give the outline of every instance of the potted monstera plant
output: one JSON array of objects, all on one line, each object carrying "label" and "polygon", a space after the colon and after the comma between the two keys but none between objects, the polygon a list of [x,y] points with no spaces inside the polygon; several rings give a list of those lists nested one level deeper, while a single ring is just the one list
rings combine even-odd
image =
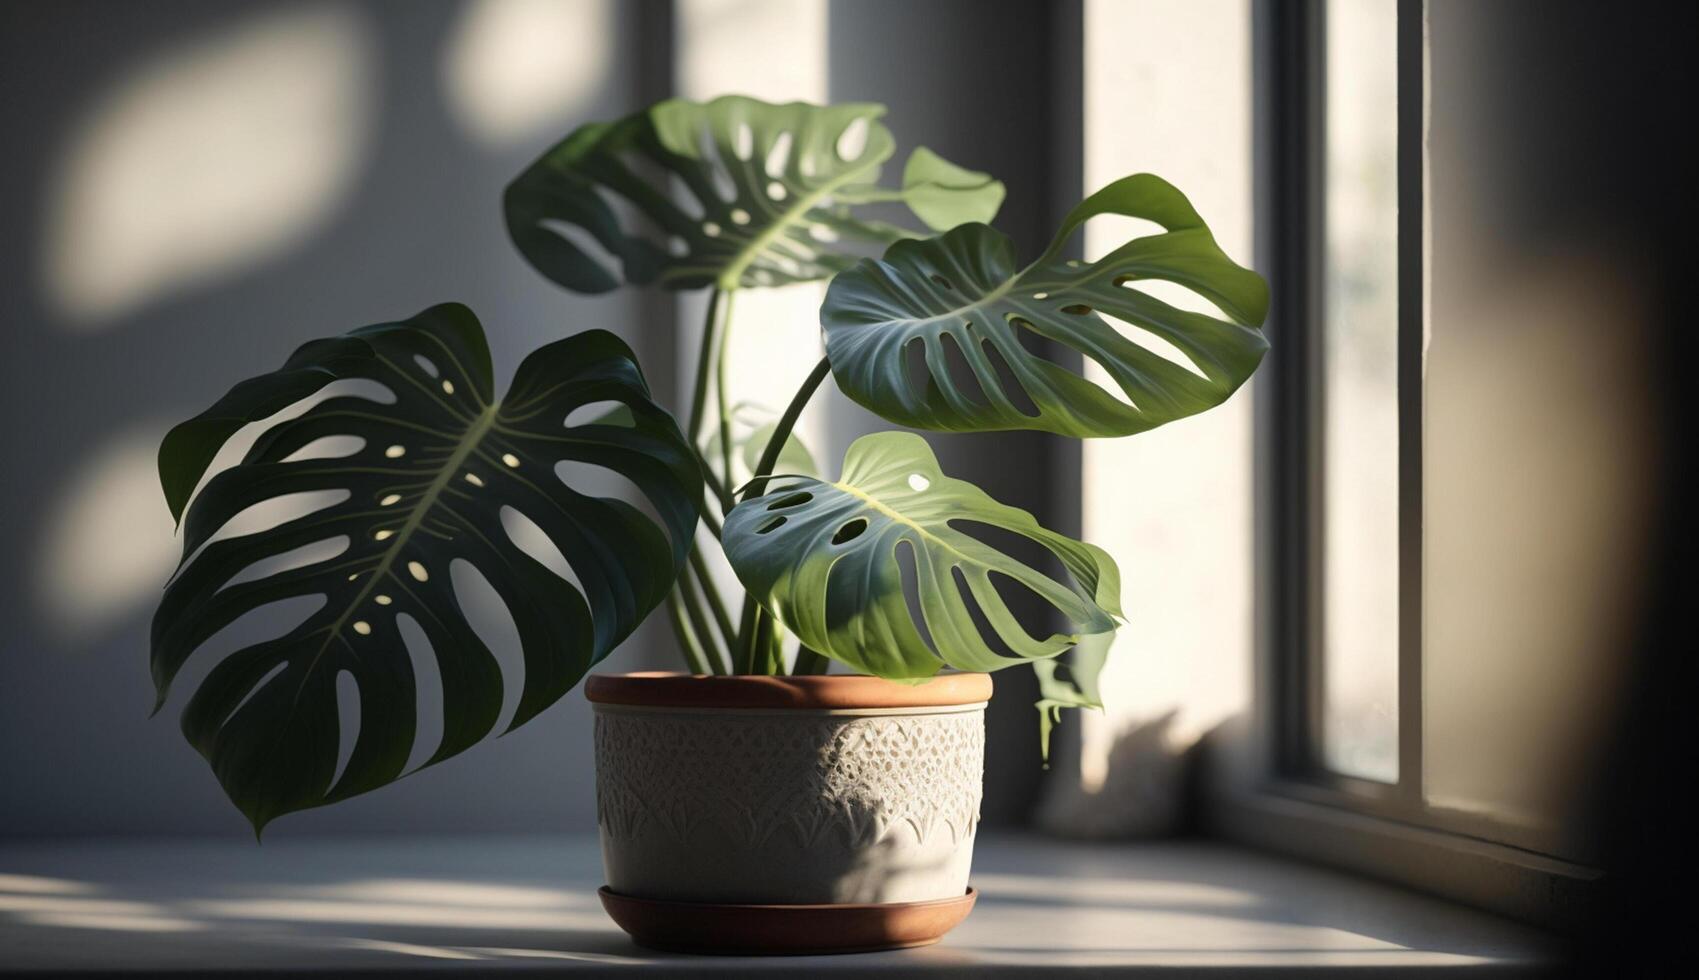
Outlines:
[{"label": "potted monstera plant", "polygon": [[[895,145],[878,105],[776,105],[728,96],[703,104],[674,100],[572,132],[511,183],[503,202],[512,240],[535,269],[566,288],[594,294],[628,285],[711,292],[689,413],[682,427],[654,399],[631,349],[610,332],[586,330],[535,350],[499,390],[479,320],[454,303],[303,345],[278,370],[246,380],[165,438],[158,462],[166,499],[182,526],[184,558],[154,617],[151,664],[161,706],[182,666],[208,638],[254,608],[302,596],[322,601],[289,631],[218,658],[185,704],[181,727],[257,832],[277,816],[362,794],[459,753],[496,731],[508,684],[520,689],[504,730],[521,725],[564,695],[656,608],[665,606],[686,672],[593,676],[599,821],[608,880],[603,904],[639,941],[667,947],[776,950],[885,948],[935,940],[972,907],[967,878],[979,807],[988,672],[1025,663],[1045,667],[1046,709],[1095,700],[1090,676],[1065,684],[1054,658],[1118,625],[1118,572],[1110,557],[943,473],[921,435],[889,430],[853,442],[835,481],[817,473],[792,428],[828,374],[846,395],[894,424],[960,433],[1031,429],[1083,438],[1134,434],[1221,403],[1249,377],[1264,353],[1265,282],[1226,257],[1183,194],[1154,175],[1127,176],[1081,201],[1034,261],[1018,265],[1013,242],[989,226],[1005,192],[1000,182],[916,149],[896,187],[878,183]],[[825,351],[776,422],[742,427],[724,382],[729,297],[738,290],[831,279],[818,321]],[[477,570],[510,612],[523,652],[523,678],[506,677],[463,608],[453,569]],[[1161,227],[1088,264],[1062,252],[1084,221],[1105,213],[1145,219]],[[419,668],[440,673],[441,741],[416,752]],[[249,507],[298,494],[317,494],[315,508],[259,531],[229,530]],[[1018,621],[1000,590],[1012,585],[1039,596],[1063,626],[1038,637]],[[614,471],[640,491],[639,501],[598,495],[561,477],[582,464]],[[1213,304],[1209,314],[1177,309],[1140,288],[1148,280],[1178,284]],[[336,686],[346,674],[358,689],[358,729],[345,753]],[[1026,539],[1056,559],[1052,569],[1017,561],[985,528]],[[719,546],[746,591],[740,602],[723,595],[703,551]],[[1109,391],[1050,358],[1064,348],[1095,361],[1118,390]],[[208,477],[215,456],[243,428],[261,433],[240,461]],[[901,201],[919,221],[912,229],[869,217],[866,204]],[[429,654],[410,653],[402,622],[416,625]],[[705,432],[711,392],[718,423]]]}]

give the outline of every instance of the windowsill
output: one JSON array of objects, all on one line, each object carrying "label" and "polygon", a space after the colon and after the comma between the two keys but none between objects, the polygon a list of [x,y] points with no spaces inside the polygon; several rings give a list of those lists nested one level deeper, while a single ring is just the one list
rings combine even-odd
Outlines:
[{"label": "windowsill", "polygon": [[296,972],[463,968],[478,974],[501,968],[628,973],[651,969],[745,974],[872,971],[884,975],[1094,973],[1180,968],[1237,971],[1328,969],[1521,968],[1543,962],[1551,950],[1544,935],[1489,915],[1353,877],[1214,842],[1084,845],[1020,836],[984,835],[979,843],[973,880],[982,897],[971,917],[937,947],[885,953],[770,959],[695,957],[651,952],[632,945],[602,913],[594,892],[601,881],[600,855],[593,837],[483,837],[275,839],[260,847],[241,840],[179,841],[6,842],[0,852],[0,969],[172,972],[216,969]]}]

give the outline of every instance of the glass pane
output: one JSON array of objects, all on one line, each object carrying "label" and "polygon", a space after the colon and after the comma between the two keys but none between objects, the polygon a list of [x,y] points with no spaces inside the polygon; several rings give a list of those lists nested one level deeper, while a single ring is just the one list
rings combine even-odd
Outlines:
[{"label": "glass pane", "polygon": [[1379,0],[1334,0],[1326,6],[1325,248],[1322,400],[1324,464],[1322,755],[1327,767],[1342,774],[1390,782],[1398,776],[1397,157],[1396,4]]}]

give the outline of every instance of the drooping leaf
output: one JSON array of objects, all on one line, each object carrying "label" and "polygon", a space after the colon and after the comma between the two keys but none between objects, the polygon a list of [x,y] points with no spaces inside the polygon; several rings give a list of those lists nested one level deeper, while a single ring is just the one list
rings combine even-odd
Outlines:
[{"label": "drooping leaf", "polygon": [[[1204,410],[1225,401],[1254,371],[1268,346],[1259,328],[1267,313],[1267,286],[1261,277],[1228,259],[1183,194],[1152,175],[1135,175],[1110,184],[1073,209],[1047,251],[1026,269],[1017,269],[1011,240],[988,226],[968,223],[927,241],[897,241],[880,260],[865,260],[833,279],[821,312],[827,353],[838,385],[852,399],[893,422],[925,429],[964,431],[1035,429],[1076,437],[1128,435]],[[1104,213],[1152,220],[1167,231],[1134,239],[1089,264],[1057,257],[1069,238],[1089,218]],[[1043,356],[1046,339],[1072,349],[1098,364],[1120,390],[1118,396]],[[1222,317],[1180,309],[1140,288],[1149,281],[1173,282],[1214,305]],[[924,367],[909,364],[911,344],[924,348]]]},{"label": "drooping leaf", "polygon": [[[773,480],[767,494],[741,502],[725,520],[725,552],[743,584],[810,648],[863,672],[892,679],[929,677],[947,664],[965,670],[991,670],[1060,654],[1085,636],[1113,631],[1118,615],[1119,573],[1112,559],[1100,549],[1042,528],[1027,512],[998,503],[972,484],[944,476],[924,439],[911,433],[885,432],[862,437],[850,445],[838,483],[794,476]],[[1071,632],[1039,638],[1028,634],[998,591],[996,578],[1032,591],[1072,625]],[[981,524],[1026,538],[1049,552],[1066,571],[1065,583],[970,534],[958,522]],[[996,639],[995,646],[982,635],[975,619],[982,619]],[[909,608],[911,594],[920,612],[918,621]]]},{"label": "drooping leaf", "polygon": [[[171,430],[160,450],[160,474],[172,512],[183,517],[184,560],[153,621],[152,668],[160,706],[184,663],[206,640],[251,610],[296,597],[321,597],[322,604],[284,636],[240,647],[214,664],[184,709],[181,727],[257,831],[276,816],[364,793],[401,777],[416,738],[416,677],[397,622],[404,613],[421,627],[441,676],[443,732],[426,765],[454,756],[491,732],[504,700],[499,664],[465,617],[450,568],[465,561],[483,576],[511,613],[523,649],[524,681],[510,730],[551,704],[619,643],[666,594],[682,565],[700,509],[700,482],[691,451],[670,415],[653,402],[629,347],[609,332],[589,331],[545,346],[524,359],[505,398],[497,400],[484,333],[470,309],[451,304],[302,346],[280,370],[242,382],[205,413]],[[334,392],[296,417],[269,425],[240,463],[215,475],[189,499],[220,447],[245,424],[260,422],[336,381],[381,385],[391,400]],[[556,471],[563,462],[600,467],[624,475],[646,495],[661,523],[628,502],[575,491]],[[261,531],[215,537],[233,518],[252,507],[304,492],[334,499],[329,505]],[[527,518],[568,562],[576,586],[519,546],[504,511]],[[340,776],[337,677],[344,672],[358,685],[359,723],[351,754]],[[564,424],[573,408],[608,400],[629,410],[624,424]],[[301,451],[330,436],[360,443],[351,454],[329,458]],[[308,561],[290,555],[315,544]]]},{"label": "drooping leaf", "polygon": [[1047,764],[1050,738],[1054,726],[1060,722],[1062,710],[1066,708],[1102,709],[1103,705],[1100,684],[1101,673],[1106,663],[1114,634],[1098,634],[1085,638],[1076,646],[1067,660],[1057,659],[1033,662],[1033,669],[1039,683],[1040,699],[1033,705],[1039,711],[1041,754]]},{"label": "drooping leaf", "polygon": [[[952,166],[929,152],[910,160],[911,179],[897,192],[876,187],[880,169],[896,148],[890,131],[878,121],[885,107],[867,102],[822,107],[803,103],[771,104],[735,95],[703,103],[671,99],[616,121],[582,126],[536,161],[507,187],[504,204],[509,233],[526,260],[551,280],[578,292],[604,292],[625,283],[656,283],[669,288],[766,286],[822,279],[852,264],[869,244],[881,246],[912,232],[855,214],[851,204],[915,196],[917,212],[932,221],[958,214],[990,221],[1002,196],[1002,185],[986,176]],[[620,265],[612,269],[596,253],[602,250]]]},{"label": "drooping leaf", "polygon": [[943,231],[971,222],[988,223],[995,217],[1005,194],[1004,185],[988,174],[963,168],[946,160],[926,147],[917,147],[906,161],[903,178],[904,196],[910,209],[934,231]]}]

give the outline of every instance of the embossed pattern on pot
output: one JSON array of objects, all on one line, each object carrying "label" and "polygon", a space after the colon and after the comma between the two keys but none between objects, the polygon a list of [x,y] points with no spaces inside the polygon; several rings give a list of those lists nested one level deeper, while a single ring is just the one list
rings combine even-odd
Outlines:
[{"label": "embossed pattern on pot", "polygon": [[623,894],[681,901],[815,903],[926,901],[963,895],[979,813],[983,772],[983,705],[855,711],[645,709],[598,703],[595,728],[599,819],[610,888]]}]

